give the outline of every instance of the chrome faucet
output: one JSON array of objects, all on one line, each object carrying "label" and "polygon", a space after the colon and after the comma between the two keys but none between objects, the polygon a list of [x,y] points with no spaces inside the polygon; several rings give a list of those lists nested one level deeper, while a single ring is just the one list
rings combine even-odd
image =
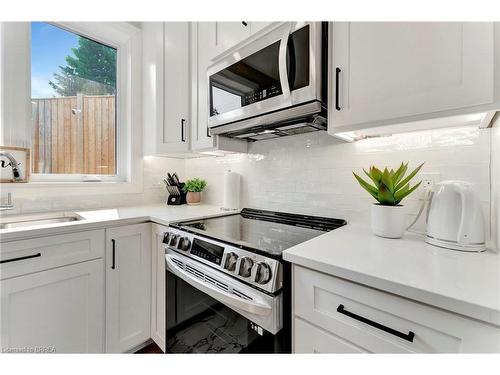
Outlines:
[{"label": "chrome faucet", "polygon": [[[18,182],[22,181],[22,178],[20,172],[18,168],[19,164],[12,154],[8,152],[0,152],[0,156],[3,156],[9,159],[12,170],[13,178],[14,182]],[[3,163],[1,167],[4,167]]]},{"label": "chrome faucet", "polygon": [[12,200],[12,194],[9,192],[7,196],[7,203],[5,204],[0,204],[0,211],[8,210],[12,210],[14,207]]}]

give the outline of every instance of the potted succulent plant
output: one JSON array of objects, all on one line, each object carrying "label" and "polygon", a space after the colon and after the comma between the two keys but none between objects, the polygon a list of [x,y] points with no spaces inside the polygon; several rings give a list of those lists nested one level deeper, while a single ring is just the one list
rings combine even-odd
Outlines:
[{"label": "potted succulent plant", "polygon": [[419,171],[422,167],[423,163],[405,177],[408,168],[408,164],[401,163],[400,167],[395,171],[386,168],[382,171],[374,166],[370,167],[369,173],[363,169],[364,173],[368,176],[373,184],[369,183],[353,172],[355,177],[359,183],[378,203],[374,203],[371,208],[371,224],[373,233],[379,236],[389,238],[401,238],[406,230],[406,219],[404,210],[400,202],[420,186],[421,181],[411,188],[409,182]]},{"label": "potted succulent plant", "polygon": [[206,181],[198,178],[194,178],[186,181],[183,187],[183,191],[187,193],[186,200],[188,205],[196,205],[200,204],[201,200],[201,191],[203,191],[207,184]]}]

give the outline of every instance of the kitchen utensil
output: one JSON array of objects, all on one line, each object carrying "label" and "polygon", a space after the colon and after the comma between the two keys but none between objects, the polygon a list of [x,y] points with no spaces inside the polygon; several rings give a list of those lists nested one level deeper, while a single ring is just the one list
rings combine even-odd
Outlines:
[{"label": "kitchen utensil", "polygon": [[444,181],[435,185],[435,191],[431,200],[428,216],[426,242],[436,246],[457,250],[473,252],[485,251],[485,224],[484,217],[479,199],[474,192],[471,184],[461,181]]},{"label": "kitchen utensil", "polygon": [[176,186],[179,186],[180,182],[179,178],[177,174],[178,173],[174,173],[172,176],[173,181]]}]

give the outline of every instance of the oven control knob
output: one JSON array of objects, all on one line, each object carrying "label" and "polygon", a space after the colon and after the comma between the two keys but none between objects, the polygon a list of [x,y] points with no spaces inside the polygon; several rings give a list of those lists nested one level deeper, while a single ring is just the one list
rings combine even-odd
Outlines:
[{"label": "oven control knob", "polygon": [[181,239],[180,237],[177,247],[179,249],[185,251],[189,250],[191,243],[188,237],[182,237]]},{"label": "oven control knob", "polygon": [[163,243],[168,245],[170,240],[171,235],[170,232],[165,232],[163,238],[162,243],[163,241]]},{"label": "oven control knob", "polygon": [[234,271],[236,267],[237,259],[238,261],[238,256],[237,254],[233,252],[229,252],[226,256],[226,258],[225,263],[223,267],[229,271]]},{"label": "oven control knob", "polygon": [[255,281],[256,282],[260,284],[265,284],[271,279],[272,275],[271,267],[266,263],[264,262],[258,262],[256,266]]},{"label": "oven control knob", "polygon": [[243,277],[249,277],[251,274],[251,270],[253,266],[253,261],[251,258],[247,257],[242,257],[240,261],[240,265],[239,267],[238,274]]},{"label": "oven control knob", "polygon": [[175,234],[173,234],[170,236],[170,240],[169,245],[173,247],[175,247],[177,243],[178,238],[179,236]]}]

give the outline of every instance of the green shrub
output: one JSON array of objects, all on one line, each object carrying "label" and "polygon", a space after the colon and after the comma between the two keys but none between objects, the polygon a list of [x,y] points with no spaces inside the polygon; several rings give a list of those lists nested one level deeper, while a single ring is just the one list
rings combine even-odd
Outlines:
[{"label": "green shrub", "polygon": [[184,192],[200,192],[204,190],[204,189],[207,185],[206,181],[198,178],[194,178],[186,181],[184,186],[183,189]]}]

